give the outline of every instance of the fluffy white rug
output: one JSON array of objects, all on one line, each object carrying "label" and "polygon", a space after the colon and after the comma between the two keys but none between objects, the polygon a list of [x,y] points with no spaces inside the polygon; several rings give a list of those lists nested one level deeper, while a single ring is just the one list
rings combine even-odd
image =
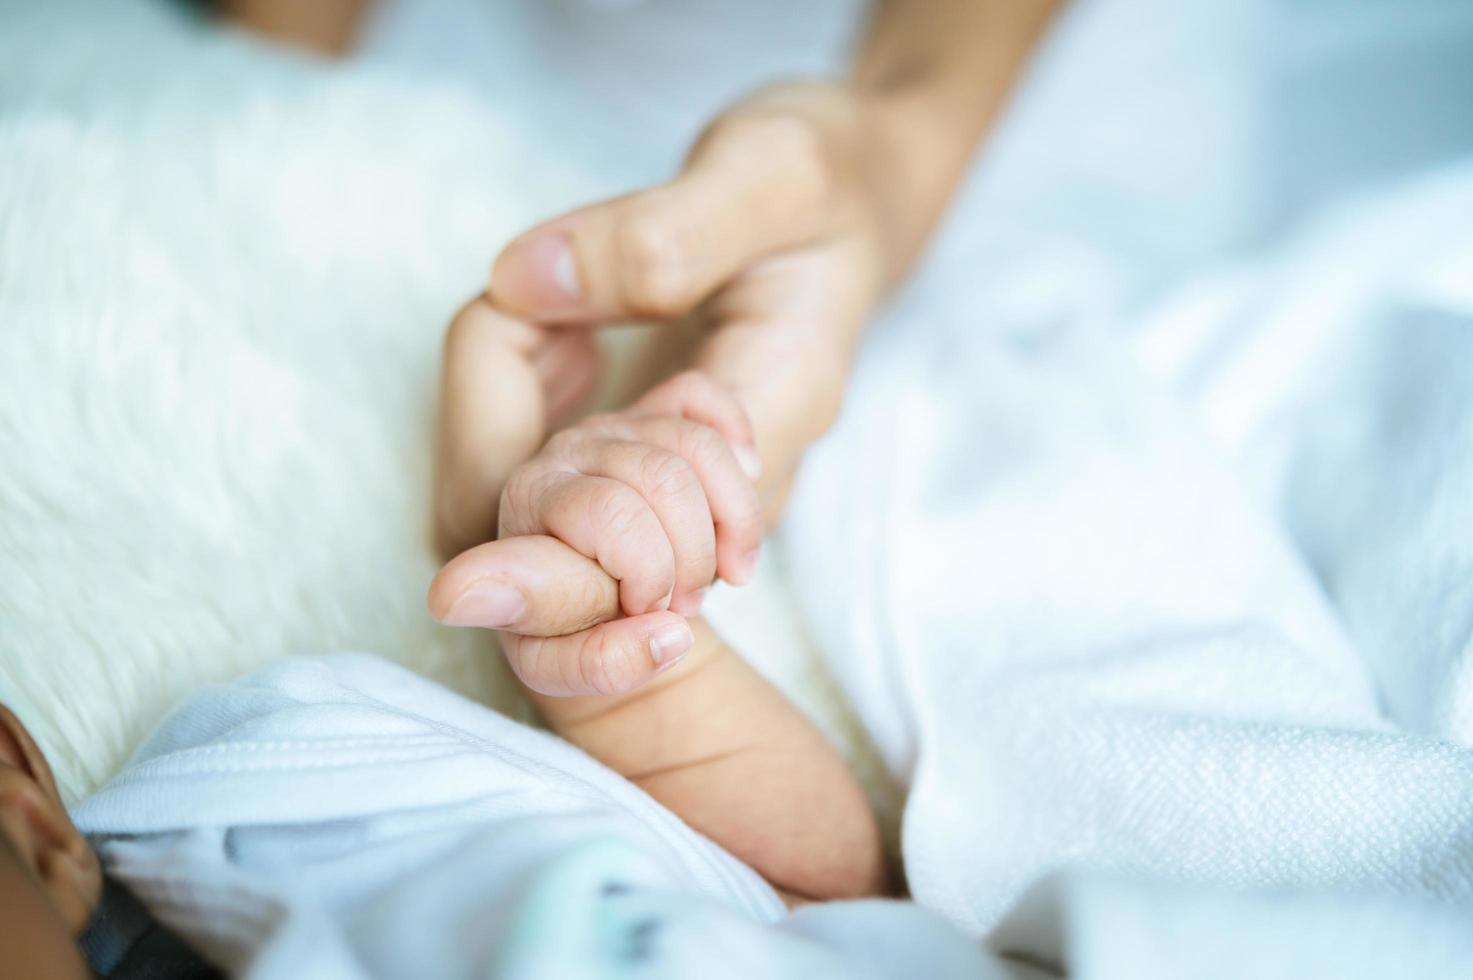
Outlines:
[{"label": "fluffy white rug", "polygon": [[484,108],[450,91],[357,69],[332,69],[204,30],[164,4],[52,2],[0,4],[0,160],[0,551],[0,694],[34,727],[73,800],[110,774],[158,717],[184,692],[279,655],[349,648],[377,651],[482,699],[494,696],[498,669],[480,637],[436,628],[423,611],[424,588],[435,567],[427,546],[429,427],[439,333],[455,305],[476,288],[497,245],[521,225],[577,196],[580,181],[550,165]]},{"label": "fluffy white rug", "polygon": [[[594,172],[555,159],[479,96],[383,68],[322,65],[205,29],[165,3],[0,1],[0,516],[0,692],[40,737],[70,801],[98,786],[182,694],[283,654],[372,650],[513,713],[520,711],[485,636],[436,628],[424,611],[424,590],[435,568],[428,537],[431,422],[440,333],[452,310],[478,287],[499,244],[529,222],[605,191]],[[713,597],[711,616],[724,633],[846,746],[888,817],[896,803],[797,623],[778,561],[766,563],[755,586]]]}]

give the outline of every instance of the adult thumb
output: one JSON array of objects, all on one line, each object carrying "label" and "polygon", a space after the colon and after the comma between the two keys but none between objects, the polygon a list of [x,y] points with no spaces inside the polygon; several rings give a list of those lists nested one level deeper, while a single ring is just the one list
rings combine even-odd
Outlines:
[{"label": "adult thumb", "polygon": [[701,141],[682,174],[666,184],[576,210],[531,229],[510,242],[494,262],[488,295],[505,312],[546,323],[595,323],[630,319],[667,320],[683,316],[747,265],[769,253],[802,244],[821,231],[824,194],[822,167],[809,158],[818,152],[775,119],[757,117],[717,126]]}]

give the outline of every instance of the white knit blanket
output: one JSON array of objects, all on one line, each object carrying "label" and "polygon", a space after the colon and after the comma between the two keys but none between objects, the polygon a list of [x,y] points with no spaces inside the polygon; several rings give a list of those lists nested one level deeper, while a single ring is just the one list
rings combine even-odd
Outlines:
[{"label": "white knit blanket", "polygon": [[[840,425],[813,455],[789,511],[788,538],[796,582],[824,649],[897,782],[908,787],[901,848],[913,897],[1005,950],[1094,977],[1461,977],[1473,969],[1473,338],[1473,161],[1330,214],[1288,245],[1253,262],[1194,277],[1158,305],[1131,314],[1094,289],[1088,241],[1012,238],[968,299],[916,301],[873,337]],[[1015,282],[1049,281],[1052,305],[1030,317],[1000,302]]]}]

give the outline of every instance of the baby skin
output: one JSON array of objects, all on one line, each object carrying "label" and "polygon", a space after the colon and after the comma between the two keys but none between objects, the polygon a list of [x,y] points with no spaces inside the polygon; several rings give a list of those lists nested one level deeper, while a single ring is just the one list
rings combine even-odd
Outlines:
[{"label": "baby skin", "polygon": [[553,730],[640,786],[687,822],[757,870],[790,904],[885,894],[888,886],[880,835],[865,797],[841,758],[794,706],[718,638],[697,614],[707,589],[716,578],[739,586],[753,574],[763,529],[751,427],[737,398],[702,373],[686,372],[659,384],[621,412],[591,417],[554,435],[526,461],[508,470],[498,509],[499,538],[465,551],[447,564],[431,586],[430,609],[444,623],[500,628],[504,655],[534,704]]}]

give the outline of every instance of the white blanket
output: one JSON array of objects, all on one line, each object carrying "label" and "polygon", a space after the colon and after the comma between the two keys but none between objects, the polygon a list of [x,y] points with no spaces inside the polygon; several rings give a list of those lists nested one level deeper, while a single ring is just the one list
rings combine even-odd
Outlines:
[{"label": "white blanket", "polygon": [[[1012,239],[1008,258],[982,265],[971,298],[914,299],[874,338],[840,424],[806,469],[786,527],[795,578],[833,666],[898,782],[910,788],[903,823],[904,862],[915,898],[997,945],[1093,976],[1374,976],[1390,962],[1405,976],[1466,976],[1473,965],[1473,662],[1473,301],[1473,167],[1464,167],[1326,217],[1279,254],[1192,280],[1157,307],[1135,312],[1081,274],[1119,258],[1092,251],[1088,237]],[[1053,295],[1025,315],[1008,300],[1025,283],[1048,283]],[[1027,888],[1059,868],[1073,872],[1005,922]]]},{"label": "white blanket", "polygon": [[75,820],[97,843],[106,863],[164,920],[232,974],[257,978],[419,977],[594,978],[602,977],[987,978],[1001,975],[976,946],[938,919],[907,903],[865,902],[815,908],[787,918],[781,900],[759,877],[626,781],[561,740],[523,726],[376,657],[344,654],[283,661],[235,684],[206,689],[173,714],[122,774],[75,811]]}]

